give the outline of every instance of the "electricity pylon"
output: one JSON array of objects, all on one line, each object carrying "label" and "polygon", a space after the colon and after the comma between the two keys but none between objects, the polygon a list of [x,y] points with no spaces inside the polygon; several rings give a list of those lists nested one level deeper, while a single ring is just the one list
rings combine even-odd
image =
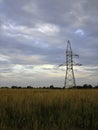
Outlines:
[{"label": "electricity pylon", "polygon": [[[69,88],[76,87],[76,83],[74,73],[73,66],[76,65],[74,66],[79,66],[82,64],[74,63],[73,59],[75,58],[73,57],[79,57],[79,55],[77,54],[73,54],[71,46],[69,39],[67,42],[66,55],[66,65],[65,63],[66,67],[65,80],[64,84],[64,88]],[[62,66],[65,64],[62,64],[58,66]]]}]

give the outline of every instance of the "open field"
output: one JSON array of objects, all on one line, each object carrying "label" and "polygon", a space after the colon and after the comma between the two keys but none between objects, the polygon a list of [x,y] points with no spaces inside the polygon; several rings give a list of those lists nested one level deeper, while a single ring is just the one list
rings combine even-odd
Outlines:
[{"label": "open field", "polygon": [[97,130],[98,128],[98,90],[73,90],[75,89],[67,90],[63,90],[39,89],[0,89],[0,130]]}]

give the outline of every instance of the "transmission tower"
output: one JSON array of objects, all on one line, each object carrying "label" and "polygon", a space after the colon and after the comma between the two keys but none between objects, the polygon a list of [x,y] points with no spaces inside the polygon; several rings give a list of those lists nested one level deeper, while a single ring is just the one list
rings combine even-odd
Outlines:
[{"label": "transmission tower", "polygon": [[[76,87],[76,83],[74,73],[73,66],[76,65],[74,66],[79,66],[82,64],[74,63],[73,59],[75,58],[73,57],[79,57],[79,55],[77,54],[73,54],[71,46],[69,39],[67,42],[66,55],[66,65],[65,63],[66,67],[65,80],[64,84],[64,88],[69,88]],[[58,66],[62,66],[65,64],[62,64]]]}]

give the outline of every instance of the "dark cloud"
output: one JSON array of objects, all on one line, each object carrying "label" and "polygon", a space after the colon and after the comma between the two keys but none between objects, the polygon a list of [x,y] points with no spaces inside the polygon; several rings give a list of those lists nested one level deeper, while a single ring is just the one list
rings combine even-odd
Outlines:
[{"label": "dark cloud", "polygon": [[[38,66],[42,73],[41,66],[45,65],[43,70],[47,76],[46,80],[48,84],[52,80],[53,75],[55,75],[53,79],[59,79],[55,76],[61,75],[60,80],[62,81],[64,68],[60,69],[60,74],[58,74],[59,70],[55,67],[51,68],[51,67],[47,68],[46,65],[58,65],[66,62],[65,56],[66,46],[66,41],[69,39],[72,45],[73,52],[80,54],[80,59],[76,59],[75,62],[80,62],[83,66],[87,66],[91,65],[94,69],[98,64],[98,26],[98,7],[97,9],[98,1],[96,0],[39,0],[17,0],[17,2],[10,0],[1,0],[0,3],[0,66],[4,66],[4,68],[1,67],[1,75],[7,79],[6,83],[9,83],[11,79],[9,77],[13,75],[17,72],[12,70],[14,66],[14,70],[19,70],[18,73],[21,69],[25,70],[24,71],[22,76],[24,80],[30,74],[29,79],[31,75],[34,77],[31,73],[32,69],[22,69],[26,67],[24,66],[31,65]],[[40,75],[36,74],[33,67],[33,70],[35,75],[34,82],[39,82],[36,79],[42,80]],[[16,84],[20,83],[19,79],[19,75],[20,74],[16,74],[16,78],[13,78],[13,82],[15,81]],[[94,77],[95,71],[92,69],[92,77]],[[2,79],[2,84],[6,81]],[[88,79],[89,81],[89,75],[85,80]],[[94,83],[97,83],[96,78]],[[48,72],[50,69],[50,75]],[[83,71],[87,72],[85,69]],[[89,70],[87,68],[88,72],[89,74]],[[92,79],[92,83],[94,82]],[[82,79],[84,78],[79,78]]]}]

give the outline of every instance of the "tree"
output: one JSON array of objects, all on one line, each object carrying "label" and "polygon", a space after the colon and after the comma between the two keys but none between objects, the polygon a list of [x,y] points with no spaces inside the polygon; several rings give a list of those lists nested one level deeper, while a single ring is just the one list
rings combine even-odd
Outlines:
[{"label": "tree", "polygon": [[88,88],[92,88],[92,85],[88,84],[84,84],[83,87],[83,88],[87,89]]},{"label": "tree", "polygon": [[50,85],[50,89],[54,89],[54,86],[52,85]]}]

